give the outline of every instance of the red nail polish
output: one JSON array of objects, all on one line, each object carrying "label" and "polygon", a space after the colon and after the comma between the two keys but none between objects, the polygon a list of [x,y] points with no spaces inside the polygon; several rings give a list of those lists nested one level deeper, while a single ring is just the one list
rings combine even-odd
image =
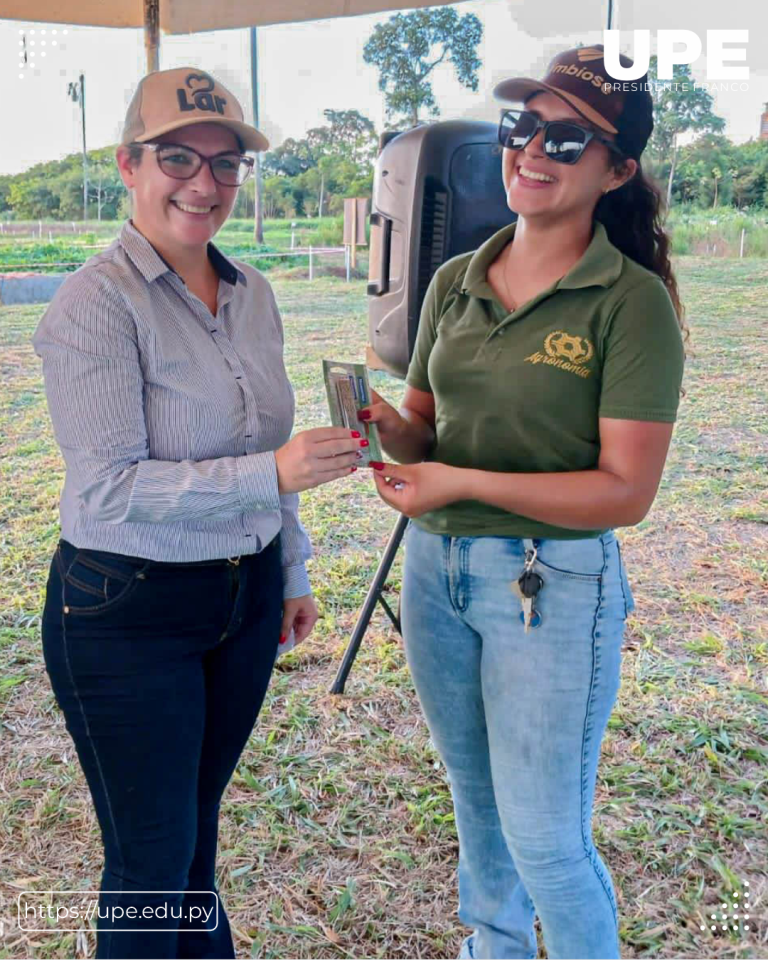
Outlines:
[{"label": "red nail polish", "polygon": [[353,466],[351,468],[351,472],[355,472],[357,471],[357,467]]},{"label": "red nail polish", "polygon": [[384,470],[384,463],[376,461],[369,461],[369,465],[374,469],[379,470]]},{"label": "red nail polish", "polygon": [[365,447],[369,446],[369,442],[367,439],[363,439],[359,442],[361,447]]},{"label": "red nail polish", "polygon": [[359,438],[361,437],[361,433],[357,431],[352,431],[351,434],[352,438]]},{"label": "red nail polish", "polygon": [[371,417],[371,412],[367,410],[363,410],[358,413],[358,419],[365,421],[369,420]]},{"label": "red nail polish", "polygon": [[287,638],[286,636],[281,634],[279,641],[280,644],[284,644],[286,642]]}]

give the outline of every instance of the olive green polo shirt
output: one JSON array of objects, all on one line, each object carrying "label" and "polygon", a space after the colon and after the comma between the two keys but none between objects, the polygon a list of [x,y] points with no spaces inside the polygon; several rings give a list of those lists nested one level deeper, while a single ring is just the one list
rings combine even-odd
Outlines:
[{"label": "olive green polo shirt", "polygon": [[[596,468],[600,450],[598,417],[674,423],[678,406],[684,361],[682,338],[673,305],[662,279],[624,255],[610,241],[602,224],[595,222],[593,237],[582,258],[561,279],[511,313],[507,313],[487,282],[487,269],[515,232],[516,223],[501,229],[473,253],[460,255],[443,264],[433,277],[424,300],[417,339],[406,380],[409,386],[434,394],[436,411],[436,445],[429,459],[458,467],[510,473],[579,471]],[[539,522],[478,501],[459,501],[421,516],[415,522],[428,531],[453,536],[498,536],[572,539],[599,535],[602,531],[571,530]]]}]

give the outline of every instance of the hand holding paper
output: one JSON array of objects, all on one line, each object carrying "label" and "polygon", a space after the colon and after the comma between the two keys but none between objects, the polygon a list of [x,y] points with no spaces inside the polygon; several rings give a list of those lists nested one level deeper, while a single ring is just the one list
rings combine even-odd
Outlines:
[{"label": "hand holding paper", "polygon": [[372,462],[381,462],[383,458],[378,429],[375,423],[363,421],[358,417],[359,411],[370,404],[372,399],[372,392],[368,383],[367,370],[364,364],[323,360],[323,370],[332,424],[336,426],[361,431],[369,445],[361,448],[360,465],[368,465]]}]

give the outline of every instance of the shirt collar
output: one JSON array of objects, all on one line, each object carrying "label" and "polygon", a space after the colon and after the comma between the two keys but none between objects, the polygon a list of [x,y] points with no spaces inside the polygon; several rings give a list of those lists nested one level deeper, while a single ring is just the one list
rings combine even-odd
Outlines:
[{"label": "shirt collar", "polygon": [[[127,220],[122,227],[119,237],[119,243],[147,282],[151,283],[158,278],[168,272],[176,272],[158,252],[144,235],[133,225],[132,221]],[[209,242],[207,249],[208,257],[221,279],[233,286],[238,282],[246,286],[247,282],[244,273],[213,244]]]},{"label": "shirt collar", "polygon": [[[583,255],[556,285],[556,289],[574,289],[596,285],[610,287],[620,276],[623,265],[623,255],[610,241],[603,223],[595,220],[593,236]],[[467,266],[461,291],[485,299],[496,299],[487,280],[487,271],[493,261],[514,235],[517,221],[498,231],[476,250]]]}]

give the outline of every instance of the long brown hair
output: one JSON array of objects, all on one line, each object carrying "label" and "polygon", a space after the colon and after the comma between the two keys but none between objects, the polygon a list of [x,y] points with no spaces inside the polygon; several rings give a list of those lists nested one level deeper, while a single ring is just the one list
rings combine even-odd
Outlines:
[{"label": "long brown hair", "polygon": [[[679,295],[678,285],[671,266],[669,255],[670,240],[662,225],[664,207],[661,192],[652,179],[646,176],[638,159],[638,167],[635,175],[618,188],[603,195],[597,203],[593,217],[603,224],[611,243],[628,257],[659,276],[665,284],[675,309],[684,339],[688,339],[689,329],[684,317],[685,311]],[[618,170],[623,166],[622,158],[616,158],[615,165]]]}]

